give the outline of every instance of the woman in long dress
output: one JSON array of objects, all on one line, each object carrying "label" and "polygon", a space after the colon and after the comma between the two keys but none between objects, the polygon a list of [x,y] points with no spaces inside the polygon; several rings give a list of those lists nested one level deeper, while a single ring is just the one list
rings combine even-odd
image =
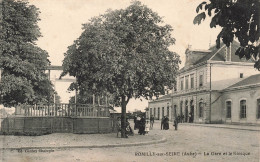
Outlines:
[{"label": "woman in long dress", "polygon": [[139,130],[138,134],[139,133],[141,135],[145,135],[145,123],[146,121],[143,115],[140,121]]},{"label": "woman in long dress", "polygon": [[169,118],[166,116],[164,120],[164,129],[167,130],[169,129]]}]

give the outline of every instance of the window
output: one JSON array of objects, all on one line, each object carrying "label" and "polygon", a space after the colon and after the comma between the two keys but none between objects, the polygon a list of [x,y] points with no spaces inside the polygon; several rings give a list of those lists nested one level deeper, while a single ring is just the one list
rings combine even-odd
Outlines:
[{"label": "window", "polygon": [[246,100],[241,100],[240,103],[240,117],[241,119],[246,118]]},{"label": "window", "polygon": [[156,112],[156,108],[154,108],[154,114],[153,114],[155,118]]},{"label": "window", "polygon": [[240,78],[243,78],[243,73],[240,73]]},{"label": "window", "polygon": [[189,83],[189,79],[187,75],[185,78],[185,88],[186,90],[190,87],[188,87]]},{"label": "window", "polygon": [[171,105],[171,117],[172,119],[174,115],[173,114],[174,110],[173,112],[173,107]]},{"label": "window", "polygon": [[183,114],[182,109],[183,105],[183,101],[181,101],[180,104],[180,113],[181,117]]},{"label": "window", "polygon": [[226,118],[231,118],[231,101],[226,101],[226,112],[227,110],[226,114]]},{"label": "window", "polygon": [[183,85],[184,87],[183,83],[184,85],[183,80],[181,80],[181,90],[183,90]]},{"label": "window", "polygon": [[150,108],[150,116],[153,115],[152,112],[152,108]]},{"label": "window", "polygon": [[260,99],[257,99],[257,115],[258,113],[257,118],[260,119]]},{"label": "window", "polygon": [[199,117],[202,118],[203,116],[203,103],[201,101],[199,104]]},{"label": "window", "polygon": [[177,117],[177,105],[174,105],[174,116]]},{"label": "window", "polygon": [[202,87],[203,85],[203,75],[200,75],[199,78],[199,86]]},{"label": "window", "polygon": [[188,122],[188,101],[186,99],[185,104],[185,121]]},{"label": "window", "polygon": [[167,115],[169,118],[169,106],[167,106]]},{"label": "window", "polygon": [[195,76],[191,75],[190,82],[190,88],[193,89],[194,87],[194,77]]},{"label": "window", "polygon": [[164,107],[162,107],[162,117],[164,117]]}]

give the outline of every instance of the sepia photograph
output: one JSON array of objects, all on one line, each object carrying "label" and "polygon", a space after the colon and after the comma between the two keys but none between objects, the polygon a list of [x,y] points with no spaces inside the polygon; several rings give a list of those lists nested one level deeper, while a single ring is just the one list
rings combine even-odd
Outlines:
[{"label": "sepia photograph", "polygon": [[153,161],[178,162],[260,162],[260,0],[0,0],[0,162],[7,162],[149,162]]}]

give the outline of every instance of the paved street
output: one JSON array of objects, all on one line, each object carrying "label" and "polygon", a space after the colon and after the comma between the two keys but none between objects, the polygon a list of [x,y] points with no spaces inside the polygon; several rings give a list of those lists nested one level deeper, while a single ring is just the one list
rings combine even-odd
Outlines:
[{"label": "paved street", "polygon": [[[126,147],[106,148],[98,148],[88,149],[84,148],[72,149],[49,150],[52,152],[32,152],[35,150],[24,150],[20,153],[16,150],[12,151],[8,150],[2,152],[3,154],[2,161],[177,161],[219,161],[217,162],[226,161],[238,161],[245,162],[243,161],[257,162],[259,161],[260,147],[259,143],[260,139],[260,131],[253,131],[230,129],[216,128],[195,126],[183,125],[179,124],[179,130],[175,131],[171,125],[170,130],[160,130],[160,124],[157,122],[154,129],[149,132],[150,135],[157,135],[167,137],[167,142],[158,144],[139,146]],[[24,152],[26,151],[32,151],[30,152]]]}]

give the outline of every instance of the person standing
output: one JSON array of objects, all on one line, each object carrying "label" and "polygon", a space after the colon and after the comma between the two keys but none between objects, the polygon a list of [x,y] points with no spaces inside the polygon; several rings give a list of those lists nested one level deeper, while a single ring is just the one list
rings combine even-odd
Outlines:
[{"label": "person standing", "polygon": [[139,129],[141,118],[138,114],[136,121],[136,128]]},{"label": "person standing", "polygon": [[153,127],[154,121],[154,117],[155,116],[151,115],[150,120],[150,129],[154,128]]},{"label": "person standing", "polygon": [[118,116],[116,124],[117,132],[117,136],[118,138],[118,134],[121,133],[121,118],[119,117]]},{"label": "person standing", "polygon": [[149,120],[146,120],[145,130],[145,134],[148,134],[149,133],[150,123],[149,125]]},{"label": "person standing", "polygon": [[178,113],[177,120],[178,123],[181,122],[181,118],[179,114]]},{"label": "person standing", "polygon": [[164,130],[164,122],[165,116],[163,116],[161,120],[161,130]]},{"label": "person standing", "polygon": [[191,123],[191,111],[188,116],[188,122]]},{"label": "person standing", "polygon": [[164,123],[164,130],[168,130],[169,128],[169,120],[168,116],[165,116]]},{"label": "person standing", "polygon": [[137,132],[141,135],[145,135],[145,125],[146,121],[144,116],[143,115],[140,121],[139,128],[139,132]]},{"label": "person standing", "polygon": [[181,117],[181,122],[184,123],[184,114],[182,114]]},{"label": "person standing", "polygon": [[136,130],[137,122],[137,115],[135,115],[134,118],[134,130]]},{"label": "person standing", "polygon": [[173,125],[175,128],[176,131],[178,127],[178,120],[176,119],[174,119],[174,125]]},{"label": "person standing", "polygon": [[127,118],[126,120],[126,134],[128,135],[132,135],[133,137],[134,133],[132,129],[128,120]]}]

